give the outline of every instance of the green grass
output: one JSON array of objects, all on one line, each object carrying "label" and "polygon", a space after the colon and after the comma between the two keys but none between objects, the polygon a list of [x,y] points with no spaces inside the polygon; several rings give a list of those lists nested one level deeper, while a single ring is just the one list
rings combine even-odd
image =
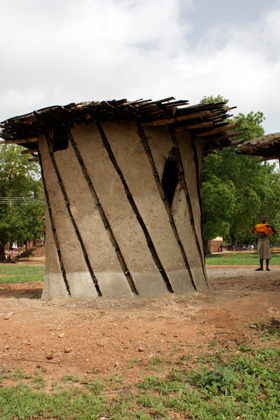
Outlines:
[{"label": "green grass", "polygon": [[0,276],[0,283],[6,283],[4,284],[11,283],[15,283],[34,282],[43,282],[44,278],[44,277],[43,273],[42,275],[28,275],[19,276],[21,275],[13,276]]},{"label": "green grass", "polygon": [[0,283],[17,283],[28,282],[39,281],[43,282],[44,278],[44,266],[20,266],[0,265]]},{"label": "green grass", "polygon": [[22,275],[39,274],[44,273],[44,266],[26,266],[16,265],[12,265],[2,264],[4,265],[0,265],[0,274],[11,274],[16,275],[14,274]]},{"label": "green grass", "polygon": [[[206,257],[206,265],[259,265],[259,261],[258,254],[246,253],[230,253],[221,255],[216,254],[211,256]],[[280,265],[280,255],[274,254],[276,255],[272,255],[270,262],[271,265]]]},{"label": "green grass", "polygon": [[268,322],[260,321],[257,323],[253,323],[248,326],[250,328],[256,329],[260,334],[263,339],[267,340],[271,340],[280,339],[280,321],[274,318],[271,318]]},{"label": "green grass", "polygon": [[[57,420],[91,420],[105,417],[117,420],[135,420],[164,419],[169,420],[177,418],[206,420],[213,419],[221,420],[226,419],[272,420],[280,418],[280,347],[271,345],[256,349],[251,340],[234,349],[224,348],[222,344],[214,342],[197,358],[193,353],[174,353],[170,365],[170,355],[157,358],[156,365],[162,365],[163,372],[146,375],[142,372],[142,378],[131,385],[125,385],[123,376],[116,376],[81,379],[75,376],[69,375],[56,379],[46,393],[44,372],[28,374],[19,369],[12,370],[7,368],[0,369],[0,418],[4,420],[23,419],[53,418]],[[7,386],[5,381],[10,381]]]}]

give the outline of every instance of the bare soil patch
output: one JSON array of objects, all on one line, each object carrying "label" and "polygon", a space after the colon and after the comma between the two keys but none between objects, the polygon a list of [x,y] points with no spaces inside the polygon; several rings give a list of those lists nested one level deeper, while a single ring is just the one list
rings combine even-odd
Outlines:
[{"label": "bare soil patch", "polygon": [[0,284],[0,364],[12,369],[18,367],[26,371],[43,369],[50,381],[68,374],[84,377],[90,375],[122,375],[127,383],[138,380],[142,371],[146,369],[152,359],[159,354],[168,355],[176,348],[178,352],[198,354],[214,340],[221,342],[225,346],[238,346],[243,340],[252,339],[257,340],[256,331],[247,327],[250,323],[275,319],[280,321],[280,266],[272,266],[270,272],[255,272],[255,267],[216,267],[207,267],[210,287],[206,293],[195,293],[185,297],[169,296],[159,299],[141,299],[125,300],[101,299],[90,301],[58,300],[49,302],[41,301],[42,283]]}]

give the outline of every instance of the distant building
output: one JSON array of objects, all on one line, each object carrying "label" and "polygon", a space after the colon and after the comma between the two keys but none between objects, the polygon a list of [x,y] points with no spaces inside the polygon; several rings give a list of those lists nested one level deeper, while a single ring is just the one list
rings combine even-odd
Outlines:
[{"label": "distant building", "polygon": [[208,241],[208,246],[210,253],[218,252],[222,252],[226,250],[228,248],[226,248],[228,244],[224,241],[222,237],[218,237],[214,239]]},{"label": "distant building", "polygon": [[228,113],[223,103],[188,106],[186,101],[175,101],[173,97],[158,101],[142,100],[131,102],[119,100],[52,106],[23,116],[12,118],[2,123],[2,135],[6,143],[22,144],[33,155],[32,160],[40,160],[45,189],[46,209],[46,265],[43,298],[48,299],[69,297],[91,299],[99,296],[121,298],[136,296],[160,296],[170,292],[180,295],[205,289],[207,285],[202,239],[200,191],[200,178],[203,156],[217,148],[223,148],[239,143],[229,140],[238,133],[232,131],[236,126],[227,122]]}]

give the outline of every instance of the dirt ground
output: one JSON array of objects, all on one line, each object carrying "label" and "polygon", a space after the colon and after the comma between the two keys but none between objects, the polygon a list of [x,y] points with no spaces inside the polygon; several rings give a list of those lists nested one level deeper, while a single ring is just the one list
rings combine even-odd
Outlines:
[{"label": "dirt ground", "polygon": [[123,300],[101,299],[90,301],[59,300],[48,302],[40,300],[42,289],[42,283],[28,283],[12,285],[0,284],[0,366],[11,368],[19,367],[25,371],[44,370],[50,381],[68,374],[83,377],[95,375],[122,375],[128,383],[138,379],[142,371],[157,354],[169,354],[176,348],[182,353],[200,354],[214,340],[233,347],[254,336],[256,330],[249,328],[247,324],[274,319],[280,320],[280,266],[272,266],[270,272],[255,272],[255,267],[249,266],[241,267],[207,267],[210,287],[208,291],[183,297],[170,295],[160,299],[143,299]]}]

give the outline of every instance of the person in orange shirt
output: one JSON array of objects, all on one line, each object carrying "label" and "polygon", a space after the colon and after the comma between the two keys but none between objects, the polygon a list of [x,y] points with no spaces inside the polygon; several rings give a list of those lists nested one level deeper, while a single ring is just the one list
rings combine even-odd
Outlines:
[{"label": "person in orange shirt", "polygon": [[272,226],[266,223],[267,217],[262,215],[261,219],[261,223],[256,225],[253,229],[252,227],[252,232],[258,235],[258,251],[260,263],[260,267],[255,271],[263,271],[263,260],[266,259],[266,271],[270,271],[269,266],[269,261],[271,257],[271,255],[269,243],[269,235],[272,234],[276,233],[276,229]]}]

